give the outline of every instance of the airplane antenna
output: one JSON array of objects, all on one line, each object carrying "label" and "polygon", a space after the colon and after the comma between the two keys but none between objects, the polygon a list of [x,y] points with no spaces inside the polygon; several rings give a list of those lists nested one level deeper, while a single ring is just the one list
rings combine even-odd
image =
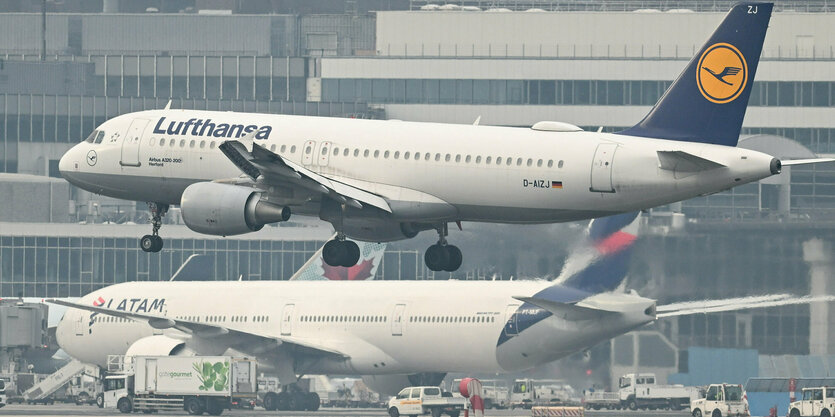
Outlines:
[{"label": "airplane antenna", "polygon": [[480,114],[473,123],[474,126],[478,126],[480,122],[481,116]]},{"label": "airplane antenna", "polygon": [[239,277],[238,281],[242,281],[243,280],[243,276],[242,273]]},{"label": "airplane antenna", "polygon": [[597,133],[601,133],[603,129],[603,126],[600,126],[597,131]]},{"label": "airplane antenna", "polygon": [[174,100],[169,99],[169,101],[168,102],[164,108],[164,110],[169,110],[173,101]]}]

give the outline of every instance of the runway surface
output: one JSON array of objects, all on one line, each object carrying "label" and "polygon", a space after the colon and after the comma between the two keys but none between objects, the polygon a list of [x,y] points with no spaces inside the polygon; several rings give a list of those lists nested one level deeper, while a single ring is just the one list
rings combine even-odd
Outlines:
[{"label": "runway surface", "polygon": [[[72,417],[76,416],[81,417],[99,416],[106,417],[120,417],[125,415],[114,409],[103,409],[93,406],[77,406],[72,404],[38,405],[29,405],[15,404],[0,408],[0,415],[50,417],[48,416]],[[389,416],[383,408],[367,409],[345,408],[323,408],[315,412],[269,412],[257,408],[253,410],[225,410],[221,416],[232,416],[236,417],[251,416],[263,417],[270,416],[320,417],[340,417]],[[634,411],[586,411],[585,416],[614,417],[637,417],[641,416],[664,417],[689,417],[689,411]],[[485,417],[527,417],[531,415],[530,410],[489,410],[485,413]],[[186,412],[166,414],[151,414],[156,417],[177,416],[189,416]],[[132,415],[144,415],[139,412]]]}]

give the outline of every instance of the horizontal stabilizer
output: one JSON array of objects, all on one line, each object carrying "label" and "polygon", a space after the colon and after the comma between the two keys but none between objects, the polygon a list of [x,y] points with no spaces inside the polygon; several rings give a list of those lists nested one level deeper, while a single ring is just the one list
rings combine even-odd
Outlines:
[{"label": "horizontal stabilizer", "polygon": [[660,169],[679,172],[694,172],[705,171],[713,169],[725,167],[725,165],[716,162],[682,151],[658,151],[659,165]]},{"label": "horizontal stabilizer", "polygon": [[598,318],[613,313],[609,311],[581,306],[575,304],[552,301],[536,297],[514,296],[513,298],[524,302],[532,304],[549,311],[556,316],[568,320],[585,320]]},{"label": "horizontal stabilizer", "polygon": [[811,159],[807,159],[785,160],[780,161],[782,166],[787,166],[800,165],[820,163],[835,162],[835,158],[815,158]]}]

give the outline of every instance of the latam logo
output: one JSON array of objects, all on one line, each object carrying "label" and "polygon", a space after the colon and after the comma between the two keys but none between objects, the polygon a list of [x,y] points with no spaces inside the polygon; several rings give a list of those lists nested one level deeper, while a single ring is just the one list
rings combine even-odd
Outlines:
[{"label": "latam logo", "polygon": [[263,126],[222,123],[216,123],[209,119],[198,119],[192,118],[184,122],[174,120],[166,122],[166,117],[161,117],[154,128],[153,133],[160,135],[186,135],[206,137],[227,138],[239,138],[251,132],[256,131],[255,139],[268,139],[272,130],[272,126],[267,125]]}]

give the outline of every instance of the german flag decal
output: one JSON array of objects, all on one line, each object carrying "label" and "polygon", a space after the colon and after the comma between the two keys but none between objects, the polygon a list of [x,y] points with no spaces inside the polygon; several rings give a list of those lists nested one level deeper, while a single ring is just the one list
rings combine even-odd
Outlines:
[{"label": "german flag decal", "polygon": [[563,185],[561,181],[551,181],[551,187],[554,189],[562,189],[563,187]]}]

